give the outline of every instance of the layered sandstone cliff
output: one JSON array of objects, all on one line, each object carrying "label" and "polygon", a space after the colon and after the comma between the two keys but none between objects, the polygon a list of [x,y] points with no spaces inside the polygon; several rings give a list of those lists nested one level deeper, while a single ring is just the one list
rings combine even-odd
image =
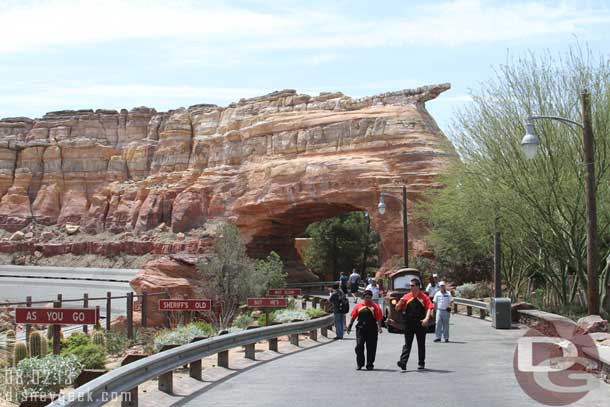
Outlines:
[{"label": "layered sandstone cliff", "polygon": [[[429,188],[435,185],[435,176],[455,155],[451,146],[425,108],[425,103],[449,88],[448,83],[356,99],[337,93],[323,93],[318,96],[301,95],[292,90],[286,90],[251,99],[243,99],[226,107],[200,105],[164,112],[142,107],[128,111],[92,110],[51,112],[39,119],[13,118],[0,120],[0,227],[14,232],[32,223],[48,225],[79,224],[82,231],[89,233],[133,231],[136,235],[165,223],[175,232],[183,232],[203,225],[212,219],[227,218],[235,222],[245,235],[252,253],[265,253],[271,248],[288,253],[293,250],[292,239],[300,234],[309,223],[352,210],[370,210],[373,225],[381,234],[383,255],[401,254],[402,230],[398,201],[388,200],[388,210],[384,216],[378,215],[376,208],[380,191],[392,191],[406,181],[409,185],[409,208]],[[411,246],[417,246],[424,231],[416,224],[411,227]]]}]

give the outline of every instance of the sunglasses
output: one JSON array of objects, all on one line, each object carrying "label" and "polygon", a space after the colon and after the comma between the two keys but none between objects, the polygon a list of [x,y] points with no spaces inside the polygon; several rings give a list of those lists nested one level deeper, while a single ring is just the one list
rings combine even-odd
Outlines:
[{"label": "sunglasses", "polygon": [[415,284],[410,284],[411,287],[417,287],[417,285]]}]

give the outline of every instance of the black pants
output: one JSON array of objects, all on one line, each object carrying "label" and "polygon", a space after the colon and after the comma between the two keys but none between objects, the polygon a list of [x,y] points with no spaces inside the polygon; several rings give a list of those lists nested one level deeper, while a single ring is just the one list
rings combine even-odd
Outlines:
[{"label": "black pants", "polygon": [[417,340],[418,352],[418,365],[425,365],[425,349],[426,327],[424,327],[419,323],[407,323],[405,326],[405,341],[400,358],[400,363],[406,364],[409,358],[413,342],[414,336],[415,336]]},{"label": "black pants", "polygon": [[365,365],[365,345],[366,347],[366,367],[372,368],[375,360],[378,337],[377,326],[373,329],[369,328],[356,328],[356,345],[355,350],[357,357],[357,366],[361,367]]}]

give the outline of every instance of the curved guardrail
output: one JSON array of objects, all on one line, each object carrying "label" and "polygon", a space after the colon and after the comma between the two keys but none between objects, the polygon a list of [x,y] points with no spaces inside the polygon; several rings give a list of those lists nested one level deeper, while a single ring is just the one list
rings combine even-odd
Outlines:
[{"label": "curved guardrail", "polygon": [[248,330],[241,332],[223,335],[184,345],[158,353],[113,370],[59,398],[48,406],[55,407],[93,407],[100,406],[112,401],[110,395],[118,395],[129,392],[141,384],[156,377],[160,377],[186,364],[199,361],[203,358],[228,350],[235,347],[251,345],[264,340],[273,340],[281,336],[295,335],[327,328],[333,324],[333,315],[316,319]]}]

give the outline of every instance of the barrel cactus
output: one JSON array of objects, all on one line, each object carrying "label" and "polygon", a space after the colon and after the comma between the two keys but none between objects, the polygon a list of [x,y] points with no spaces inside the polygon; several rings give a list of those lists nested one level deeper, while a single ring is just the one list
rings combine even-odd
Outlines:
[{"label": "barrel cactus", "polygon": [[42,338],[41,347],[41,357],[43,357],[47,355],[48,353],[48,341],[46,338]]},{"label": "barrel cactus", "polygon": [[27,358],[27,348],[25,343],[21,341],[17,341],[19,342],[16,342],[13,350],[13,366],[17,366],[19,362]]},{"label": "barrel cactus", "polygon": [[16,339],[16,335],[14,330],[8,330],[5,335],[6,337],[6,348],[7,354],[12,355]]},{"label": "barrel cactus", "polygon": [[30,357],[41,357],[45,355],[42,352],[42,346],[43,348],[42,342],[47,340],[45,338],[43,339],[39,331],[34,331],[30,333],[29,340],[29,349]]},{"label": "barrel cactus", "polygon": [[106,344],[106,341],[105,336],[103,332],[98,330],[93,333],[92,338],[92,342],[95,344],[105,348]]}]

